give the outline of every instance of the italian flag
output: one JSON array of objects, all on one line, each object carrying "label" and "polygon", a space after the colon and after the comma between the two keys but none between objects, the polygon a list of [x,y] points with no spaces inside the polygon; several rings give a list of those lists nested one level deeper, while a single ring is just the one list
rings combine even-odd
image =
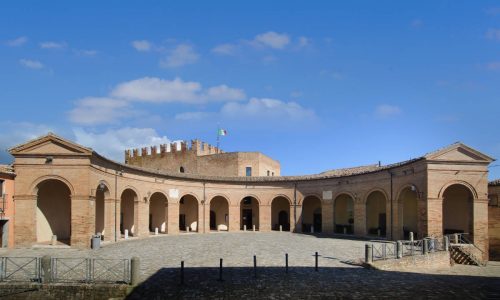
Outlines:
[{"label": "italian flag", "polygon": [[227,130],[223,129],[218,129],[218,135],[221,136],[226,136],[227,134]]}]

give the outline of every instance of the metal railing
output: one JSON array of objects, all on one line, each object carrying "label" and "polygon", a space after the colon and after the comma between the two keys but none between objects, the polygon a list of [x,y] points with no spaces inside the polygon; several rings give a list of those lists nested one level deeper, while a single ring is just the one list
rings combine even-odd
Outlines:
[{"label": "metal railing", "polygon": [[9,281],[32,282],[41,282],[41,270],[40,259],[37,257],[0,257],[0,281]]},{"label": "metal railing", "polygon": [[[51,258],[44,269],[42,258],[36,257],[0,257],[0,282],[5,281],[38,282],[67,283],[130,283],[131,276],[130,259],[111,259],[89,258]],[[43,273],[46,269],[48,273]]]},{"label": "metal railing", "polygon": [[448,250],[448,242],[447,237],[436,238],[432,237],[428,237],[421,240],[411,240],[389,241],[372,240],[370,243],[366,244],[365,262],[390,259],[398,259],[404,257],[420,255],[435,252]]},{"label": "metal railing", "polygon": [[457,233],[451,234],[446,235],[450,241],[451,246],[458,246],[462,252],[468,256],[474,262],[478,265],[483,266],[487,265],[483,259],[484,255],[484,251],[482,250],[473,243],[469,237],[472,236],[468,233]]}]

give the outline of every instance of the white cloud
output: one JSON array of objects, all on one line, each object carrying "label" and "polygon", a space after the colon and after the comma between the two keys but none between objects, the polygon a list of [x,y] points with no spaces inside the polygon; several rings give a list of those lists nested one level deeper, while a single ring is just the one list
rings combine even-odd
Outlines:
[{"label": "white cloud", "polygon": [[230,101],[241,100],[245,98],[245,94],[242,90],[229,87],[225,85],[220,85],[203,90],[201,84],[197,82],[188,82],[178,78],[171,80],[166,80],[154,77],[146,77],[122,83],[117,86],[111,93],[112,97],[127,99],[133,101],[160,102],[173,102],[196,103],[200,103],[208,101]]},{"label": "white cloud", "polygon": [[93,150],[106,157],[122,162],[124,161],[124,150],[128,149],[144,147],[155,145],[170,143],[170,139],[157,133],[155,129],[151,128],[141,128],[123,127],[125,128],[113,129],[109,129],[104,132],[96,133],[80,128],[72,129],[77,143],[93,148]]},{"label": "white cloud", "polygon": [[255,118],[274,118],[298,120],[314,119],[316,116],[313,110],[305,108],[295,102],[285,102],[280,100],[267,98],[252,98],[246,103],[234,103],[236,102],[226,103],[221,110],[221,114],[227,117],[234,118],[239,118],[243,116]]},{"label": "white cloud", "polygon": [[497,62],[491,62],[486,64],[486,68],[489,70],[496,71],[500,71],[500,61],[495,61]]},{"label": "white cloud", "polygon": [[199,59],[199,55],[195,51],[193,47],[187,44],[179,44],[172,50],[169,53],[165,58],[160,61],[160,66],[166,68],[173,68],[195,63]]},{"label": "white cloud", "polygon": [[138,51],[143,52],[147,52],[151,50],[152,46],[152,45],[149,41],[145,40],[136,40],[131,43],[134,48]]},{"label": "white cloud", "polygon": [[74,123],[85,125],[93,125],[115,123],[121,118],[132,115],[134,114],[126,101],[109,98],[88,97],[78,100],[76,103],[76,107],[69,112],[69,119]]},{"label": "white cloud", "polygon": [[88,56],[90,57],[94,56],[99,52],[95,50],[76,49],[74,51],[77,55],[82,56]]},{"label": "white cloud", "polygon": [[67,44],[64,42],[58,42],[46,41],[48,42],[44,42],[40,43],[40,48],[45,49],[62,49],[66,48]]},{"label": "white cloud", "polygon": [[390,105],[386,104],[382,104],[382,105],[377,106],[375,110],[375,116],[379,118],[387,118],[392,117],[398,115],[402,112],[400,108],[397,106]]},{"label": "white cloud", "polygon": [[305,47],[307,47],[310,43],[310,39],[306,37],[302,36],[298,38],[298,45],[300,48]]},{"label": "white cloud", "polygon": [[12,163],[12,157],[5,150],[16,146],[29,140],[34,139],[41,136],[54,131],[52,127],[42,124],[35,124],[27,122],[20,122],[4,121],[0,122],[0,126],[2,129],[2,133],[0,136],[0,163]]},{"label": "white cloud", "polygon": [[286,34],[280,34],[273,31],[270,31],[265,33],[257,35],[254,39],[254,42],[258,44],[257,45],[269,47],[275,49],[284,49],[290,42],[290,37]]},{"label": "white cloud", "polygon": [[22,36],[15,39],[6,41],[6,45],[12,47],[16,47],[24,45],[28,40],[27,37]]},{"label": "white cloud", "polygon": [[491,40],[500,41],[500,29],[498,29],[490,28],[486,33],[486,38]]},{"label": "white cloud", "polygon": [[40,61],[27,59],[20,59],[19,62],[22,65],[27,68],[34,69],[42,69],[44,66]]},{"label": "white cloud", "polygon": [[183,112],[185,113],[180,113],[175,115],[174,119],[177,120],[187,121],[198,120],[202,120],[214,115],[214,113],[206,112]]},{"label": "white cloud", "polygon": [[212,49],[212,53],[213,52],[220,55],[234,55],[238,47],[237,45],[226,43],[227,44],[222,44],[217,46]]}]

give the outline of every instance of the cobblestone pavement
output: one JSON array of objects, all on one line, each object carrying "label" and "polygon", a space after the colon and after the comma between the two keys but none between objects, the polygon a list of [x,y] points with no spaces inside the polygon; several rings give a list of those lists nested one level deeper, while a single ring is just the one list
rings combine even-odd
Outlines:
[{"label": "cobblestone pavement", "polygon": [[[135,288],[130,297],[131,299],[150,298],[207,298],[228,299],[236,297],[255,298],[311,298],[316,299],[337,297],[356,298],[410,297],[417,298],[500,298],[500,263],[490,262],[486,268],[457,265],[444,269],[432,269],[416,272],[392,272],[369,270],[360,267],[354,263],[363,257],[365,241],[335,238],[328,236],[317,236],[279,232],[266,233],[240,232],[235,233],[183,234],[176,236],[165,235],[127,241],[106,245],[98,250],[54,249],[30,249],[0,250],[0,256],[42,256],[48,254],[54,257],[76,257],[129,258],[135,255],[141,259],[141,273],[146,282]],[[181,259],[185,261],[185,283],[181,286],[179,268]],[[224,259],[223,282],[218,281],[218,267],[220,258]],[[314,269],[314,252],[319,252],[319,272]],[[289,273],[284,273],[285,253],[289,254]],[[253,261],[254,253],[257,257],[257,278],[254,278]]]}]

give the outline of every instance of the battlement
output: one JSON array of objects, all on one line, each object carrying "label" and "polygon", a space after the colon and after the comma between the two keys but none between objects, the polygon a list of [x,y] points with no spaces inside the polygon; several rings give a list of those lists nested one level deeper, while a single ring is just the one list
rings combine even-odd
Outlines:
[{"label": "battlement", "polygon": [[202,142],[197,139],[193,139],[189,146],[187,141],[176,142],[168,144],[162,144],[158,146],[154,145],[154,146],[132,149],[125,150],[125,162],[129,162],[131,160],[139,158],[152,157],[163,157],[172,155],[193,154],[197,156],[201,156],[224,153],[225,152],[216,147],[205,142]]}]

